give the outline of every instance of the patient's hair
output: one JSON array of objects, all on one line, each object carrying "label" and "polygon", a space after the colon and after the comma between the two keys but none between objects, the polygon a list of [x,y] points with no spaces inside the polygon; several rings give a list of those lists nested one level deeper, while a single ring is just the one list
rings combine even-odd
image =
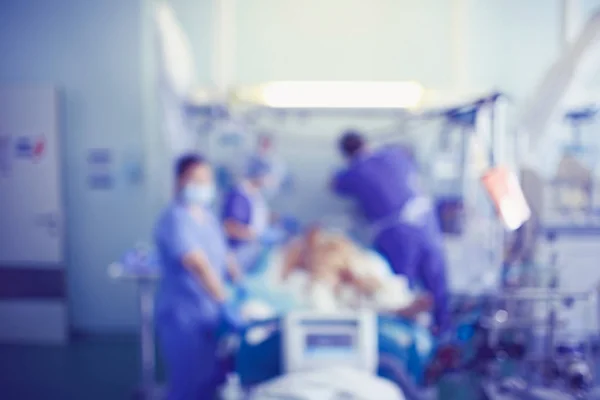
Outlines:
[{"label": "patient's hair", "polygon": [[199,165],[203,165],[207,163],[205,157],[200,154],[196,153],[190,153],[182,156],[177,160],[175,168],[175,174],[177,179],[181,178],[192,168]]},{"label": "patient's hair", "polygon": [[339,147],[343,155],[348,158],[352,158],[364,148],[365,144],[365,140],[362,134],[355,130],[346,130],[342,135],[339,141]]},{"label": "patient's hair", "polygon": [[318,236],[322,230],[321,226],[319,224],[315,223],[313,224],[312,224],[306,229],[305,233],[305,237],[309,244],[309,245],[313,245],[317,243],[316,242]]}]

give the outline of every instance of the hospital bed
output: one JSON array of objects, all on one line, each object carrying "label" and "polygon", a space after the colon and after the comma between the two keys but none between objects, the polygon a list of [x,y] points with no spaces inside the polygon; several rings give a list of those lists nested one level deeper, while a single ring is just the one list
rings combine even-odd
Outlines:
[{"label": "hospital bed", "polygon": [[[385,332],[398,326],[377,316],[369,311],[325,314],[308,311],[292,311],[283,317],[252,326],[246,331],[246,335],[251,335],[255,329],[267,328],[272,332],[259,343],[249,343],[251,339],[245,339],[237,352],[236,371],[248,393],[264,396],[278,392],[276,397],[255,397],[260,398],[288,398],[284,395],[297,397],[302,392],[320,390],[339,393],[344,392],[352,398],[369,398],[361,386],[382,386],[382,398],[397,399],[429,399],[435,397],[435,390],[423,390],[413,383],[407,372],[410,358],[400,354],[402,345],[397,345],[395,341],[400,339],[409,332]],[[282,385],[277,388],[272,387],[276,381],[292,381],[303,374],[314,374],[318,372],[332,374],[322,378],[320,383],[307,378],[301,379],[302,388],[291,389]],[[340,382],[335,371],[341,368],[354,370],[353,382]],[[308,399],[316,399],[321,397],[300,397]]]},{"label": "hospital bed", "polygon": [[[439,339],[433,337],[427,329],[417,324],[396,317],[377,315],[372,323],[376,334],[370,345],[376,352],[377,366],[374,371],[379,376],[394,383],[401,388],[407,399],[422,399],[432,395],[432,388],[446,371],[458,371],[456,357],[462,353],[461,347],[466,345],[473,336],[477,322],[477,309],[466,316],[460,314],[461,323],[444,338],[443,355],[438,352]],[[254,321],[242,332],[237,333],[239,346],[232,352],[234,359],[234,371],[240,378],[242,386],[251,389],[286,375],[286,325],[291,332],[289,318],[303,309],[303,305],[298,303],[286,289],[269,290],[268,283],[271,278],[267,275],[270,251],[266,250],[253,276],[247,280],[245,293],[238,300],[240,309],[243,309],[243,304],[255,301],[266,303],[272,307],[272,314]],[[302,315],[326,321],[331,324],[331,315],[307,311]],[[300,333],[304,329],[298,325],[295,330]],[[295,349],[303,349],[302,345],[294,345]],[[327,361],[322,359],[323,365],[327,365]]]},{"label": "hospital bed", "polygon": [[[289,332],[303,332],[300,328],[290,328],[290,319],[299,314],[326,321],[330,329],[336,328],[330,316],[302,310],[303,306],[299,304],[287,292],[269,289],[266,277],[275,248],[266,246],[257,259],[252,275],[247,278],[243,295],[232,293],[232,297],[240,308],[252,300],[268,304],[271,308],[271,314],[266,314],[254,321],[242,332],[222,332],[223,357],[233,357],[235,361],[231,371],[239,376],[242,386],[250,390],[257,390],[278,379],[284,379],[290,369],[281,363],[284,358],[286,338]],[[418,400],[431,397],[431,390],[427,389],[443,373],[447,366],[444,360],[436,360],[436,342],[427,329],[396,318],[380,315],[372,317],[372,322],[366,324],[360,316],[361,327],[370,323],[373,334],[359,337],[363,344],[359,351],[348,351],[349,356],[370,353],[367,371],[371,371],[368,375],[374,379],[376,374],[402,388],[405,398]],[[139,246],[126,254],[121,261],[110,266],[109,273],[113,278],[134,282],[139,288],[141,322],[140,335],[142,380],[139,394],[140,398],[151,399],[160,398],[161,388],[155,382],[155,355],[153,311],[154,284],[159,277],[157,261],[147,247]],[[467,321],[467,327],[454,336],[454,344],[468,340],[471,321]],[[255,339],[261,330],[269,332],[261,339]],[[359,317],[347,315],[347,321]],[[374,369],[372,360],[379,360]],[[430,365],[436,366],[431,375]],[[328,366],[325,356],[323,366]],[[327,350],[321,353],[327,355]]]}]

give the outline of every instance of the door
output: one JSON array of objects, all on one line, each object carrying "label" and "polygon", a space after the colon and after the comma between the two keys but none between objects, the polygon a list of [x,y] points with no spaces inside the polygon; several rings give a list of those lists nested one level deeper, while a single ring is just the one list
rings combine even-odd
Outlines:
[{"label": "door", "polygon": [[65,284],[63,218],[59,148],[58,96],[55,88],[31,86],[0,87],[0,232],[0,341],[51,342],[64,341],[66,337],[66,289]]}]

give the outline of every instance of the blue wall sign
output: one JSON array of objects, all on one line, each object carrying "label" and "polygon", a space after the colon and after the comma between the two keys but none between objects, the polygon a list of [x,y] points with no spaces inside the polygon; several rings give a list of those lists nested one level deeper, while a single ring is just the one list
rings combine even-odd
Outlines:
[{"label": "blue wall sign", "polygon": [[107,165],[111,164],[112,160],[112,155],[110,149],[91,149],[88,154],[88,163],[91,165]]},{"label": "blue wall sign", "polygon": [[87,159],[88,169],[87,183],[91,190],[109,190],[114,186],[113,157],[111,150],[106,148],[97,148],[88,150]]},{"label": "blue wall sign", "polygon": [[109,174],[103,174],[97,173],[99,174],[90,174],[88,177],[88,184],[91,189],[96,190],[110,190],[113,186],[113,177]]},{"label": "blue wall sign", "polygon": [[16,144],[16,153],[18,157],[20,157],[24,158],[29,157],[30,154],[32,150],[33,146],[29,138],[25,137],[21,137],[17,139]]}]

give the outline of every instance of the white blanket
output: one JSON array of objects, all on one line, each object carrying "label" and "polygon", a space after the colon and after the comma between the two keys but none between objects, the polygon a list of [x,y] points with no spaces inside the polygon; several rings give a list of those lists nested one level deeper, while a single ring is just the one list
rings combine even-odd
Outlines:
[{"label": "white blanket", "polygon": [[[274,290],[287,293],[294,297],[296,303],[308,308],[320,311],[331,312],[364,307],[381,312],[392,311],[408,306],[414,299],[414,294],[410,291],[405,277],[394,275],[391,271],[386,261],[374,251],[364,251],[356,264],[355,271],[360,274],[371,275],[379,279],[383,285],[374,296],[369,297],[361,296],[353,287],[347,286],[342,288],[338,295],[330,285],[317,283],[309,284],[309,278],[307,273],[299,270],[292,273],[285,282],[281,279],[284,254],[283,250],[276,250],[270,255],[267,268],[262,279],[266,285]],[[262,315],[265,310],[260,310]]]},{"label": "white blanket", "polygon": [[286,375],[261,385],[250,394],[249,400],[271,400],[275,399],[316,400],[351,399],[356,400],[405,400],[405,396],[399,388],[391,382],[375,376],[370,373],[342,367],[316,371]]}]

